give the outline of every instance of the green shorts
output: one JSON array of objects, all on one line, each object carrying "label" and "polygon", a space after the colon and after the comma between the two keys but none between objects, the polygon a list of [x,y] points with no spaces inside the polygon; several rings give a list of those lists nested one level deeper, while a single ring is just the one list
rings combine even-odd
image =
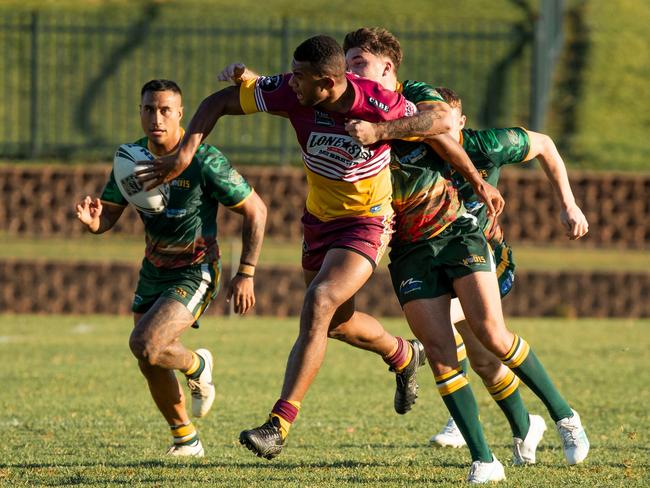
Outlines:
[{"label": "green shorts", "polygon": [[512,249],[505,241],[503,241],[494,247],[493,250],[500,293],[502,298],[508,294],[514,285],[516,265],[513,260]]},{"label": "green shorts", "polygon": [[171,298],[181,303],[198,319],[218,293],[221,267],[220,262],[198,264],[175,269],[157,268],[145,258],[142,264],[132,306],[132,311],[139,314],[146,313],[160,297]]},{"label": "green shorts", "polygon": [[452,280],[480,271],[495,272],[495,267],[491,251],[483,233],[477,225],[474,218],[462,216],[438,235],[428,240],[398,247],[391,250],[389,268],[394,289],[402,306],[411,300],[433,298],[447,294],[454,296]]}]

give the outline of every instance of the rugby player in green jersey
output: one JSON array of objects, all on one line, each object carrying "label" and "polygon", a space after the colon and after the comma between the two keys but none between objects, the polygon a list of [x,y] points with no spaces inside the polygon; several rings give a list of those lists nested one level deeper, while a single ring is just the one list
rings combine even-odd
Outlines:
[{"label": "rugby player in green jersey", "polygon": [[[519,163],[537,158],[545,172],[561,205],[560,220],[567,232],[567,237],[573,241],[588,233],[588,222],[575,201],[564,163],[551,138],[546,135],[526,130],[518,127],[481,130],[465,129],[466,118],[462,111],[462,101],[451,89],[440,87],[436,89],[452,108],[453,127],[450,134],[460,142],[483,177],[493,185],[497,185],[501,169],[504,165]],[[452,321],[462,333],[472,367],[481,377],[493,397],[502,408],[512,425],[516,462],[534,463],[535,453],[526,434],[539,438],[545,429],[542,417],[528,415],[519,402],[516,387],[518,380],[494,355],[484,348],[472,333],[467,324],[458,300],[454,299],[452,303]],[[474,196],[470,185],[457,173],[452,178],[469,211],[476,216],[494,252],[501,298],[508,294],[514,283],[515,266],[510,246],[505,241],[503,232],[497,220],[487,215],[484,207]],[[451,417],[447,424],[439,433],[432,437],[431,442],[443,446],[461,447],[465,442]]]},{"label": "rugby player in green jersey", "polygon": [[[224,155],[213,146],[202,144],[187,169],[170,182],[170,196],[165,210],[159,214],[140,214],[145,228],[146,248],[132,307],[135,325],[130,337],[129,345],[147,382],[154,401],[170,427],[173,443],[166,454],[173,456],[204,456],[204,448],[186,410],[184,393],[175,375],[175,369],[184,373],[192,396],[192,413],[194,417],[203,417],[208,413],[215,397],[215,388],[212,380],[213,358],[207,349],[188,350],[180,341],[181,334],[194,325],[218,291],[220,270],[220,256],[217,241],[217,208],[220,203],[243,217],[241,264],[237,275],[232,278],[227,294],[228,299],[233,301],[235,313],[246,314],[255,304],[253,277],[262,243],[266,218],[266,206],[240,174],[233,169]],[[140,119],[145,136],[135,142],[158,156],[174,153],[184,135],[180,123],[183,113],[181,90],[175,82],[168,80],[152,80],[143,86],[141,92]],[[77,218],[95,235],[110,230],[121,216],[128,203],[119,191],[112,172],[100,198],[87,197],[76,205]]]},{"label": "rugby player in green jersey", "polygon": [[[449,307],[452,291],[464,305],[473,336],[515,372],[543,400],[557,424],[564,443],[565,456],[570,464],[581,462],[588,453],[588,442],[578,417],[556,390],[542,366],[526,342],[506,329],[501,310],[498,285],[493,266],[479,270],[477,263],[492,263],[492,257],[475,215],[467,214],[461,217],[456,194],[438,178],[445,172],[443,162],[435,158],[424,145],[411,144],[410,150],[403,142],[393,142],[393,152],[400,160],[393,170],[394,198],[398,224],[391,254],[391,272],[396,291],[412,329],[424,345],[441,395],[468,442],[474,460],[468,481],[479,482],[502,479],[504,469],[492,457],[481,431],[476,404],[452,346],[452,331]],[[397,68],[401,60],[401,49],[396,38],[383,29],[361,29],[347,35],[344,45],[348,66],[352,71],[380,82],[387,88],[400,89],[405,96],[415,102],[422,96],[422,84],[414,82],[397,83]],[[513,452],[515,461],[522,464],[534,462],[535,449],[543,431],[543,424],[528,436],[533,427],[517,391],[518,381],[512,371],[497,365],[499,373],[507,372],[503,378],[491,377],[484,382],[497,402],[515,394],[519,404],[511,401],[498,403],[511,421],[511,415],[522,417]],[[354,135],[358,142],[368,145],[378,138],[385,139],[392,138],[390,121],[379,124],[357,123]],[[475,223],[469,228],[462,223],[468,217]]]}]

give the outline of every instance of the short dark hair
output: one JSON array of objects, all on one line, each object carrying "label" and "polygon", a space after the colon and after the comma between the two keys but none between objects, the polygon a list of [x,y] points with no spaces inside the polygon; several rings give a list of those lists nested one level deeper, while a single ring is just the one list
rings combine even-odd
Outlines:
[{"label": "short dark hair", "polygon": [[356,47],[375,55],[388,57],[393,63],[396,71],[402,62],[403,54],[399,40],[392,33],[385,29],[380,27],[370,27],[372,28],[363,27],[347,34],[344,39],[343,48],[346,54],[348,50]]},{"label": "short dark hair", "polygon": [[314,73],[320,76],[326,76],[341,77],[345,75],[345,56],[342,48],[334,38],[326,35],[317,35],[302,42],[295,50],[293,54],[294,60],[300,62],[309,62]]},{"label": "short dark hair", "polygon": [[153,79],[144,84],[141,90],[141,99],[145,93],[149,91],[153,92],[162,91],[171,91],[178,94],[182,97],[182,92],[178,84],[172,80],[162,79]]},{"label": "short dark hair", "polygon": [[454,108],[458,108],[462,115],[462,102],[460,97],[456,93],[456,92],[449,88],[445,87],[436,87],[435,89],[449,105],[450,107]]}]

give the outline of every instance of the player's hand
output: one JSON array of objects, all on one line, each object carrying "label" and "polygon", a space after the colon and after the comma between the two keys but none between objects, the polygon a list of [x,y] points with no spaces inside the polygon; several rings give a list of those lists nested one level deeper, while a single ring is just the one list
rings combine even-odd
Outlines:
[{"label": "player's hand", "polygon": [[484,181],[482,181],[479,185],[474,188],[475,192],[480,200],[486,205],[488,215],[494,217],[498,217],[502,212],[505,206],[505,202],[499,190],[490,184]]},{"label": "player's hand", "polygon": [[586,218],[581,210],[577,205],[573,205],[562,210],[560,216],[561,221],[567,231],[566,235],[568,236],[570,240],[576,240],[587,234],[589,226]]},{"label": "player's hand", "polygon": [[381,139],[377,125],[369,122],[356,119],[351,119],[345,125],[345,129],[348,133],[355,141],[363,146],[372,145]]},{"label": "player's hand", "polygon": [[243,276],[237,274],[232,278],[227,291],[226,301],[230,303],[231,299],[233,300],[234,310],[236,314],[244,315],[255,306],[254,282],[254,278]]},{"label": "player's hand", "polygon": [[80,203],[75,204],[76,217],[92,231],[96,231],[99,227],[101,214],[103,208],[100,199],[97,198],[93,199],[89,196],[86,196]]},{"label": "player's hand", "polygon": [[235,84],[240,84],[248,79],[247,74],[246,66],[242,63],[232,63],[224,68],[221,72],[217,77],[219,81],[231,82]]},{"label": "player's hand", "polygon": [[135,175],[143,186],[146,192],[164,183],[171,181],[182,173],[187,166],[183,164],[178,156],[178,152],[169,155],[157,158],[151,161],[140,161],[136,164],[146,166],[146,168],[136,171]]}]

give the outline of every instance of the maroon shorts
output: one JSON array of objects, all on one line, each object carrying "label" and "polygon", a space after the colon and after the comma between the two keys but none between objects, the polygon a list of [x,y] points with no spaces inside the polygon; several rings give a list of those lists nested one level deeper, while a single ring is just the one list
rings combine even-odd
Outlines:
[{"label": "maroon shorts", "polygon": [[301,220],[303,225],[303,243],[302,264],[303,270],[318,271],[321,267],[326,254],[330,249],[337,248],[349,249],[360,254],[368,259],[374,267],[379,263],[387,248],[393,229],[393,216],[361,217],[343,217],[323,222],[305,210]]}]

